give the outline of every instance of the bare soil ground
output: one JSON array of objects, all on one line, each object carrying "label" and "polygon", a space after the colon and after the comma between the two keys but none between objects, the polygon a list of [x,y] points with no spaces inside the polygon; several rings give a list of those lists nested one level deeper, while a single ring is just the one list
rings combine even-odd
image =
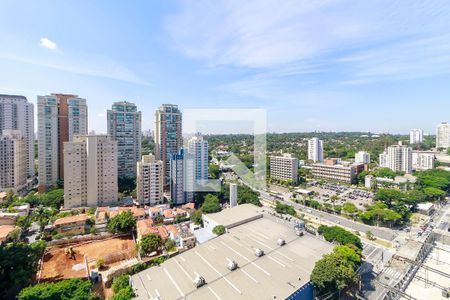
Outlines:
[{"label": "bare soil ground", "polygon": [[87,260],[90,269],[95,269],[96,260],[101,258],[105,260],[105,266],[103,270],[118,264],[122,261],[136,256],[135,244],[131,236],[129,237],[118,237],[104,240],[85,242],[71,246],[74,252],[73,256],[65,254],[65,250],[66,246],[58,246],[47,249],[43,259],[40,275],[40,280],[47,281],[53,281],[72,278],[81,278],[87,276],[86,265],[85,260]]}]

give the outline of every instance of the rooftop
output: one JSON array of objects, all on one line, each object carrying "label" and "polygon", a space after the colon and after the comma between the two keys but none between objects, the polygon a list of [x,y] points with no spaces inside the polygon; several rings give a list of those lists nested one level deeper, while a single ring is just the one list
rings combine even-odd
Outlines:
[{"label": "rooftop", "polygon": [[150,234],[156,234],[160,236],[164,239],[167,239],[169,235],[167,230],[165,226],[155,226],[155,225],[152,219],[145,219],[143,220],[139,220],[137,223],[137,230],[141,237],[143,237]]},{"label": "rooftop", "polygon": [[55,227],[57,225],[61,225],[78,222],[86,222],[88,218],[89,217],[85,214],[79,214],[79,215],[64,217],[56,220],[54,223]]},{"label": "rooftop", "polygon": [[241,223],[245,220],[249,221],[255,218],[263,217],[262,216],[263,213],[261,208],[251,204],[243,204],[232,208],[226,209],[217,213],[207,214],[206,217],[210,219],[215,221],[215,223],[220,224],[228,228],[231,228],[237,224]]},{"label": "rooftop", "polygon": [[13,225],[0,225],[0,242],[2,242],[6,240],[8,236],[15,228],[15,226]]},{"label": "rooftop", "polygon": [[[154,299],[157,295],[162,299],[275,299],[284,299],[309,282],[310,275],[316,262],[325,254],[332,251],[332,245],[308,234],[301,237],[296,235],[292,224],[283,223],[271,216],[265,215],[263,217],[232,228],[224,234],[168,260],[158,267],[150,268],[132,276],[133,287],[136,293],[136,299]],[[206,285],[199,288],[194,287],[194,279],[199,275],[206,280]],[[226,267],[230,261],[235,261],[238,265],[237,270],[231,271]],[[266,254],[259,258],[254,254],[256,247],[262,249]],[[276,241],[281,237],[287,243],[283,246],[279,246]],[[256,209],[243,208],[247,213]]]}]

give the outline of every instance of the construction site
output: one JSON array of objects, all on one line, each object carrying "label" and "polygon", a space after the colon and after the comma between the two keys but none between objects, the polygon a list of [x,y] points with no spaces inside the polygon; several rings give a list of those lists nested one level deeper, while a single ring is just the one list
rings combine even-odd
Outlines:
[{"label": "construction site", "polygon": [[[90,274],[91,270],[97,269],[98,265],[102,265],[100,271],[107,271],[131,259],[136,258],[136,245],[131,235],[117,237],[110,237],[105,239],[99,240],[86,241],[77,243],[71,243],[49,247],[43,255],[40,269],[37,275],[39,281],[54,281],[73,278],[87,278]],[[97,263],[100,259],[103,263]]]}]

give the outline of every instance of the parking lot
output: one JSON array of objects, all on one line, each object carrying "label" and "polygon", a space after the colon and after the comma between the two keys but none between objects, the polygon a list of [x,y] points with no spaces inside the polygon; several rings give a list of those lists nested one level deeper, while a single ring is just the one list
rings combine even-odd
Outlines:
[{"label": "parking lot", "polygon": [[315,183],[309,186],[308,189],[314,192],[316,196],[314,198],[320,202],[329,202],[332,197],[336,195],[338,198],[335,203],[337,205],[341,205],[347,202],[350,202],[357,206],[358,208],[363,210],[367,206],[373,204],[373,193],[368,191],[363,190],[338,184],[327,183],[323,184]]}]

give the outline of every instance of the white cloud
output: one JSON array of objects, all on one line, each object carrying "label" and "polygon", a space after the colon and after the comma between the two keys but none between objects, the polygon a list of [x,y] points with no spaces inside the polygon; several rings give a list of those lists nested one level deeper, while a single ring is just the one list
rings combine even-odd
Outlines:
[{"label": "white cloud", "polygon": [[57,48],[57,44],[49,39],[45,37],[40,39],[40,44],[41,46],[51,50],[56,50]]},{"label": "white cloud", "polygon": [[[426,1],[420,0],[405,1],[401,0],[360,1],[340,0],[287,0],[282,2],[275,0],[249,0],[244,2],[237,0],[223,0],[211,1],[190,0],[183,2],[179,10],[165,19],[165,27],[173,47],[187,57],[203,61],[210,66],[227,65],[241,67],[263,73],[265,77],[302,76],[306,77],[318,72],[336,72],[349,83],[367,83],[374,80],[420,78],[424,76],[433,76],[448,72],[448,53],[439,47],[443,35],[447,33],[450,26],[450,7],[445,0]],[[357,54],[365,55],[369,58],[343,61],[341,57],[351,57]],[[445,61],[444,65],[438,66],[439,61]],[[448,38],[444,38],[445,45]]]},{"label": "white cloud", "polygon": [[0,59],[4,59],[21,63],[35,65],[66,72],[83,75],[112,79],[142,85],[147,85],[150,84],[126,67],[113,60],[105,56],[85,53],[58,53],[58,55],[46,56],[37,56],[21,54],[1,53],[0,51]]}]

